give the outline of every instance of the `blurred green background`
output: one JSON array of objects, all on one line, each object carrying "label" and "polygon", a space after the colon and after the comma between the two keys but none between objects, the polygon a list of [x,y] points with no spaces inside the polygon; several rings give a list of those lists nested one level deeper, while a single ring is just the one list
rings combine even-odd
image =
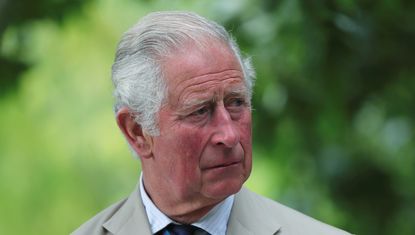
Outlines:
[{"label": "blurred green background", "polygon": [[393,0],[365,1],[343,0],[321,1],[279,0],[238,0],[171,1],[95,0],[91,1],[71,0],[2,0],[0,7],[0,234],[67,234],[100,210],[129,194],[133,190],[139,174],[139,162],[133,159],[122,136],[115,123],[112,105],[110,70],[117,42],[123,32],[149,11],[173,9],[191,10],[223,24],[236,38],[245,53],[252,56],[258,78],[254,93],[254,169],[247,186],[257,192],[270,197],[323,221],[357,234],[415,234],[415,111],[413,107],[415,86],[415,1]]}]

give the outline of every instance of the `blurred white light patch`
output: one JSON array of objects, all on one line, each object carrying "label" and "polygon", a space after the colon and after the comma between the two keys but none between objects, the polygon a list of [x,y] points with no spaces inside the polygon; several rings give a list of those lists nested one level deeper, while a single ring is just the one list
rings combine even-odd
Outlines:
[{"label": "blurred white light patch", "polygon": [[288,97],[286,89],[283,86],[279,85],[272,84],[272,85],[267,86],[264,91],[262,98],[262,103],[264,108],[268,111],[273,114],[279,114],[284,108],[287,102]]},{"label": "blurred white light patch", "polygon": [[359,133],[362,135],[370,138],[377,135],[382,127],[384,122],[384,111],[382,107],[371,102],[367,102],[359,112],[355,118],[354,121],[354,127],[357,131]]},{"label": "blurred white light patch", "polygon": [[228,0],[226,1],[218,0],[210,4],[212,5],[213,12],[211,12],[215,15],[215,19],[220,22],[225,22],[239,14],[244,10],[242,9],[246,9],[246,6],[249,2],[246,0]]},{"label": "blurred white light patch", "polygon": [[409,121],[405,118],[401,117],[398,117],[387,120],[381,132],[381,136],[383,144],[390,150],[393,152],[396,152],[409,143],[412,137],[411,126]]},{"label": "blurred white light patch", "polygon": [[391,153],[395,153],[410,143],[411,139],[413,136],[412,131],[412,127],[408,118],[396,116],[392,117],[387,117],[385,109],[382,105],[372,102],[368,102],[359,112],[354,121],[354,127],[358,133],[363,136],[373,144]]},{"label": "blurred white light patch", "polygon": [[364,30],[355,20],[346,15],[342,14],[336,14],[335,18],[334,19],[335,25],[340,29],[346,32],[353,33],[362,34],[362,33]]},{"label": "blurred white light patch", "polygon": [[265,44],[269,43],[275,38],[277,26],[278,24],[271,15],[263,14],[261,14],[243,23],[241,28],[245,35],[253,41],[258,44]]}]

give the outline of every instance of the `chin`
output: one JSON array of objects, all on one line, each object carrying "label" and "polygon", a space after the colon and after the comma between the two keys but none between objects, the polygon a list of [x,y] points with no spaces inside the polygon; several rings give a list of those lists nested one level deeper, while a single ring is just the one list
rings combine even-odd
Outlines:
[{"label": "chin", "polygon": [[240,191],[241,188],[245,180],[237,179],[233,180],[228,180],[220,182],[215,183],[214,185],[210,185],[203,191],[205,191],[204,195],[208,197],[214,199],[219,199],[221,200]]}]

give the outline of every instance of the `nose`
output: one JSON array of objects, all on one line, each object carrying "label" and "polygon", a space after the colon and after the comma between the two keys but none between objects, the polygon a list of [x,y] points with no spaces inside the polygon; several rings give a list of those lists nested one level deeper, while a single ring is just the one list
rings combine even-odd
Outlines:
[{"label": "nose", "polygon": [[216,145],[222,145],[226,147],[231,148],[235,146],[239,143],[240,139],[239,132],[236,125],[235,121],[231,117],[229,113],[224,106],[220,106],[215,109],[212,121],[212,127],[214,130],[212,137],[212,143]]}]

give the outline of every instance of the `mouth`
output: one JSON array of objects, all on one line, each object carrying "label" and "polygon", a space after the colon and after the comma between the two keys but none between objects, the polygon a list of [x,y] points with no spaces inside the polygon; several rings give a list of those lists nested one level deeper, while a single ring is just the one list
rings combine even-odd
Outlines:
[{"label": "mouth", "polygon": [[217,169],[230,167],[235,166],[241,163],[241,161],[235,161],[233,162],[225,163],[212,166],[213,167],[208,167],[203,170],[206,170]]}]

